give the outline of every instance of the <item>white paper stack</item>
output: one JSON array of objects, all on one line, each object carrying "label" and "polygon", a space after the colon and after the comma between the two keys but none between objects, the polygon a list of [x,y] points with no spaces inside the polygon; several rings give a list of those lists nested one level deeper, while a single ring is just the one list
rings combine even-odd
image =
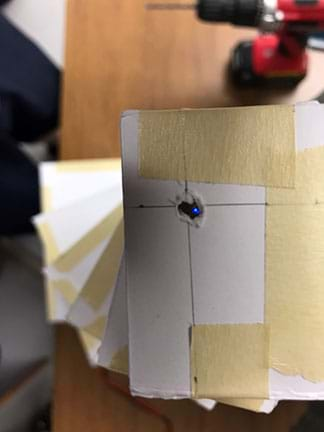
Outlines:
[{"label": "white paper stack", "polygon": [[34,221],[44,245],[46,264],[44,268],[49,319],[53,322],[68,322],[77,327],[91,363],[97,364],[98,352],[106,324],[123,252],[123,219],[121,175],[120,160],[93,160],[42,164],[40,170],[43,213],[35,217]]}]

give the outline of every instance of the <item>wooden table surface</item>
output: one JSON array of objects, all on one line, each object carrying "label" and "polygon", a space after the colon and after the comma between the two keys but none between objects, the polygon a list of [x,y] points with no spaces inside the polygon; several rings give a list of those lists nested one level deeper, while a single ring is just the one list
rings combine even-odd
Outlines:
[{"label": "wooden table surface", "polygon": [[[121,111],[128,109],[142,109],[206,107],[289,102],[293,103],[310,99],[318,95],[324,87],[324,54],[313,52],[310,58],[310,72],[306,80],[294,91],[275,91],[267,89],[238,90],[227,81],[227,64],[231,50],[238,41],[253,36],[254,31],[237,29],[224,25],[219,26],[203,24],[197,21],[192,11],[172,12],[150,12],[145,9],[146,0],[68,0],[66,63],[63,92],[62,117],[62,158],[67,159],[119,156],[119,122]],[[56,376],[54,414],[54,431],[59,432],[160,431],[171,430],[163,420],[114,389],[103,372],[90,369],[85,360],[79,343],[73,331],[62,325],[57,331]],[[175,431],[199,431],[242,432],[266,431],[287,432],[306,407],[304,403],[282,403],[271,416],[259,415],[220,405],[210,414],[188,401],[145,401],[152,407],[169,418]]]}]

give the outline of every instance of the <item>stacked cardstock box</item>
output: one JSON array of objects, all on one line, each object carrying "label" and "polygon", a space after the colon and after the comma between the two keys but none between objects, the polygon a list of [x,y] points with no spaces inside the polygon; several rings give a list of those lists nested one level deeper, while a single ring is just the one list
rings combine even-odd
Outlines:
[{"label": "stacked cardstock box", "polygon": [[119,160],[44,164],[41,169],[42,180],[43,214],[34,219],[46,249],[46,286],[49,316],[53,321],[68,321],[78,329],[92,363],[130,375],[130,390],[133,395],[172,399],[208,399],[204,404],[212,407],[215,400],[257,411],[270,412],[280,399],[324,399],[324,368],[321,363],[324,334],[324,298],[322,286],[324,282],[324,144],[323,107],[314,102],[293,106],[279,106],[199,110],[126,112],[122,119],[123,195]]}]

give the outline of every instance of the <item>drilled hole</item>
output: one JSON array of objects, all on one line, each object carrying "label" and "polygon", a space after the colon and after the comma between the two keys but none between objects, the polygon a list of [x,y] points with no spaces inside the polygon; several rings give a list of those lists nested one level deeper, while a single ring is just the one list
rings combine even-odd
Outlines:
[{"label": "drilled hole", "polygon": [[197,227],[201,226],[205,215],[205,209],[200,198],[195,194],[187,190],[183,195],[177,196],[176,205],[177,214],[181,221],[188,223]]}]

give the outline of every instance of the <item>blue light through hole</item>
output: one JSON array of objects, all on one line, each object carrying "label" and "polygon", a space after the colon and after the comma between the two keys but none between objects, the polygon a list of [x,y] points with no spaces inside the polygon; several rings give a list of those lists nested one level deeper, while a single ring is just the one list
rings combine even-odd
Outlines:
[{"label": "blue light through hole", "polygon": [[201,209],[200,211],[199,207],[195,206],[197,207],[193,207],[192,210],[192,214],[195,216],[199,216],[201,213]]}]

